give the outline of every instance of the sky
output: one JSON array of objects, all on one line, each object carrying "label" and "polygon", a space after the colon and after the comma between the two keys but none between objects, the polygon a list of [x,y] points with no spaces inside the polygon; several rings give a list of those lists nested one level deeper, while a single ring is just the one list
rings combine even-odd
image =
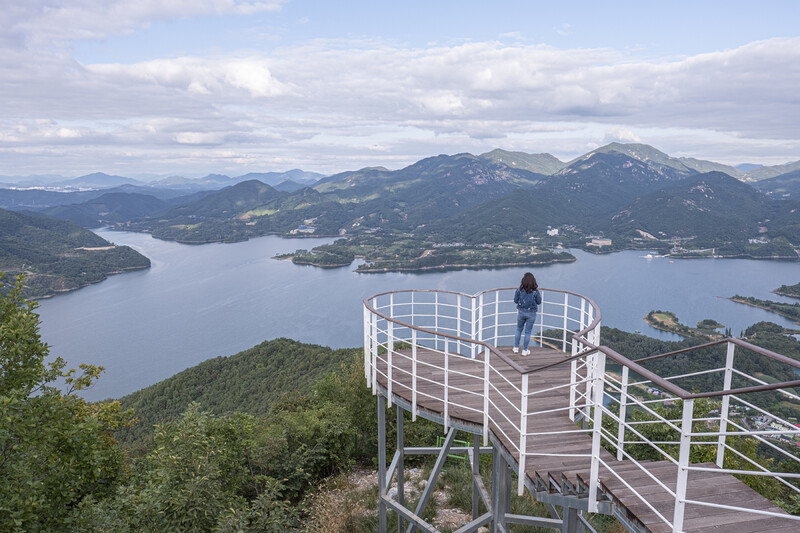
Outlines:
[{"label": "sky", "polygon": [[551,154],[566,161],[610,142],[643,142],[673,155],[731,163],[780,164],[800,159],[800,1],[553,1],[346,0],[0,0],[0,176],[52,175],[77,176],[99,171],[144,179],[172,175],[196,177],[211,173],[238,174],[299,169],[327,174],[374,165],[397,169],[434,154],[479,153],[497,149]]}]

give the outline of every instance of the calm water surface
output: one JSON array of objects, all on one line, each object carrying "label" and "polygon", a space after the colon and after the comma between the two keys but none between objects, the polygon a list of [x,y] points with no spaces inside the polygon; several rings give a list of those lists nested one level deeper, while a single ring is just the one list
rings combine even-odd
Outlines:
[{"label": "calm water surface", "polygon": [[[353,267],[327,270],[271,259],[275,254],[316,246],[326,239],[287,240],[276,237],[263,237],[240,243],[193,246],[157,240],[146,234],[97,231],[101,236],[118,244],[128,244],[152,259],[152,269],[109,277],[107,281],[41,302],[42,336],[51,346],[51,353],[64,357],[73,366],[87,361],[107,368],[99,383],[84,396],[92,400],[121,396],[159,381],[211,357],[230,355],[266,340],[281,337],[335,347],[353,347],[363,345],[361,299],[381,291],[397,289],[444,289],[473,293],[489,288],[517,285],[524,268],[494,269],[417,274],[402,273],[355,274]],[[791,322],[773,314],[718,298],[738,294],[767,299],[792,301],[769,292],[778,286],[800,282],[800,266],[797,262],[703,259],[689,260],[645,259],[642,252],[624,252],[599,256],[573,250],[577,262],[532,268],[542,287],[570,290],[592,298],[600,307],[604,324],[661,338],[678,338],[649,327],[641,318],[652,309],[674,310],[683,323],[692,325],[705,318],[713,318],[731,328],[735,336],[753,323],[766,319],[792,328]]]}]

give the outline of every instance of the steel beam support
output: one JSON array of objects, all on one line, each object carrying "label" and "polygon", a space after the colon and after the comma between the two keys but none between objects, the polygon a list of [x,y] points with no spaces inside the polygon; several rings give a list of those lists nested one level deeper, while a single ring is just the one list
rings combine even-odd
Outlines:
[{"label": "steel beam support", "polygon": [[488,512],[476,518],[467,524],[458,529],[453,532],[455,533],[471,533],[477,531],[481,527],[491,522],[492,516],[491,512]]},{"label": "steel beam support", "polygon": [[378,473],[379,495],[379,531],[383,532],[387,532],[387,516],[386,493],[386,426],[385,422],[386,400],[382,394],[378,394],[378,400],[377,404],[378,414]]},{"label": "steel beam support", "polygon": [[[380,501],[382,505],[390,507],[411,523],[409,530],[412,528],[419,528],[430,533],[439,533],[437,529],[417,515],[399,504],[387,496],[381,496]],[[386,528],[378,530],[382,533],[386,531]]]},{"label": "steel beam support", "polygon": [[[404,412],[400,405],[396,406],[397,446],[396,457],[397,455],[397,502],[401,507],[405,507],[404,482]],[[398,533],[402,533],[404,525],[403,515],[398,512]]]},{"label": "steel beam support", "polygon": [[503,455],[499,450],[497,444],[493,442],[494,447],[493,458],[492,506],[494,518],[492,532],[505,531],[505,515],[510,511],[511,487],[511,470],[510,466]]},{"label": "steel beam support", "polygon": [[573,507],[566,507],[563,511],[563,520],[561,526],[561,533],[578,533],[578,527],[579,523],[578,510]]},{"label": "steel beam support", "polygon": [[[456,431],[453,427],[449,432],[447,436],[435,463],[424,490],[421,496],[414,514],[418,516],[421,515],[428,503],[434,491],[436,483],[443,466],[456,435]],[[411,523],[405,533],[413,533],[415,525]]]},{"label": "steel beam support", "polygon": [[[483,483],[480,479],[480,436],[474,433],[473,438],[473,447],[471,457],[472,461],[471,462],[473,481],[472,502],[472,516],[473,520],[478,519],[479,515],[479,505],[480,491],[483,487]],[[491,512],[491,507],[487,507]]]},{"label": "steel beam support", "polygon": [[560,519],[549,518],[528,516],[512,514],[506,514],[505,519],[507,523],[511,523],[536,527],[542,527],[547,528],[560,529],[563,521]]}]

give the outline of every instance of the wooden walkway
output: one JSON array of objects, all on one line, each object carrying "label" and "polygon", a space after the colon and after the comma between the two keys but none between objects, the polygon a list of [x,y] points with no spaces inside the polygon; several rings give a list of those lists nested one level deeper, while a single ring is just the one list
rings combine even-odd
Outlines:
[{"label": "wooden walkway", "polygon": [[[589,433],[564,433],[555,435],[528,436],[525,454],[582,454],[584,457],[526,456],[525,475],[534,483],[588,490],[592,442]],[[713,533],[799,532],[800,523],[781,518],[688,504],[685,511],[684,530],[688,532]],[[481,354],[476,360],[450,355],[449,360],[449,418],[480,426],[483,424],[483,366]],[[727,473],[690,471],[687,498],[691,499],[780,513],[781,509]],[[555,410],[528,418],[528,433],[568,431],[578,428],[568,417],[569,386],[529,397],[528,413]],[[417,355],[417,405],[439,414],[444,414],[444,394],[443,379],[444,355],[419,348]],[[667,533],[672,530],[611,472],[600,466],[600,488],[617,505],[625,509],[628,516],[654,533]],[[619,461],[601,447],[601,457],[630,485],[671,522],[673,516],[674,498],[631,461]],[[412,399],[410,349],[392,354],[392,392],[410,403]],[[569,383],[570,364],[563,364],[529,374],[530,393]],[[562,352],[546,348],[532,348],[532,354],[526,357],[512,353],[510,347],[504,347],[502,352],[525,369],[533,369],[562,360],[567,356]],[[519,441],[519,432],[509,423],[491,426],[491,430],[518,464],[520,456],[515,451]],[[666,461],[644,462],[648,472],[675,491],[677,466]],[[496,356],[491,364],[517,387],[521,387],[521,375]],[[493,420],[504,420],[498,408],[519,426],[519,412],[502,404],[489,408]],[[385,356],[378,357],[378,384],[387,389]],[[519,398],[519,394],[505,383],[503,389],[508,398]]]}]

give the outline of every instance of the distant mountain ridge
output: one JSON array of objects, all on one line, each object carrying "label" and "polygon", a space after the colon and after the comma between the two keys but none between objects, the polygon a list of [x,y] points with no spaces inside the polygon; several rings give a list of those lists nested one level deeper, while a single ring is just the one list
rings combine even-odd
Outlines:
[{"label": "distant mountain ridge", "polygon": [[569,162],[567,166],[573,166],[597,153],[620,153],[645,163],[653,169],[674,176],[686,176],[697,173],[702,173],[714,171],[720,171],[737,178],[742,178],[746,175],[734,167],[710,161],[682,157],[676,158],[668,155],[651,146],[638,143],[622,143],[614,142],[586,154]]},{"label": "distant mountain ridge", "polygon": [[[721,240],[727,235],[741,243],[766,243],[778,234],[775,223],[765,221],[781,219],[786,229],[780,234],[797,247],[800,241],[793,228],[800,212],[775,207],[775,198],[791,199],[799,178],[790,172],[778,179],[759,182],[763,194],[743,182],[747,175],[734,167],[697,159],[672,157],[649,145],[612,143],[565,163],[550,155],[494,150],[477,156],[469,153],[430,156],[398,170],[369,167],[322,177],[310,187],[285,176],[301,177],[302,171],[240,175],[281,181],[270,185],[258,179],[239,180],[216,174],[208,175],[196,183],[228,184],[201,196],[165,199],[171,206],[131,196],[127,206],[121,197],[100,206],[98,201],[49,211],[52,215],[79,220],[78,216],[115,223],[126,229],[149,232],[156,237],[194,243],[241,240],[264,234],[330,236],[375,235],[369,245],[383,246],[400,236],[426,246],[447,242],[477,245],[538,238],[547,231],[560,227],[563,242],[584,247],[588,235],[604,235],[618,247],[633,246],[648,227],[670,238],[700,237]],[[679,183],[700,175],[707,181],[697,187],[713,190],[713,201],[694,196],[698,189],[681,189]],[[351,252],[337,251],[326,264],[345,264]],[[727,231],[713,232],[694,227],[706,224],[725,225]],[[686,227],[666,224],[670,212],[676,215]],[[716,211],[732,214],[730,218],[716,218],[699,214]],[[689,205],[705,205],[705,211],[689,209]],[[423,254],[424,250],[406,250],[406,254]],[[772,218],[762,214],[772,209]]]}]

